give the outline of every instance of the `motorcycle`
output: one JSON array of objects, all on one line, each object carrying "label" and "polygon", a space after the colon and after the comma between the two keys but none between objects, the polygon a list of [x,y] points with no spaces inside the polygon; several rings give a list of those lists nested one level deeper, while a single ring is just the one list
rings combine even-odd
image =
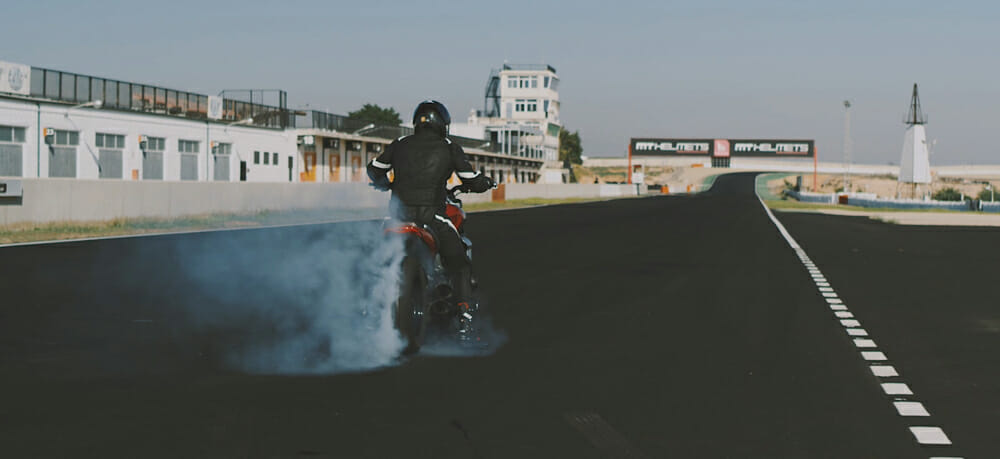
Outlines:
[{"label": "motorcycle", "polygon": [[[476,330],[470,326],[474,310],[461,311],[452,296],[453,289],[438,252],[437,241],[430,227],[412,222],[402,222],[386,219],[384,223],[385,235],[404,237],[405,251],[401,266],[398,296],[392,306],[395,327],[407,342],[404,354],[417,353],[429,335],[445,336],[456,333],[460,345],[478,345],[479,340]],[[464,235],[463,228],[467,215],[457,194],[467,191],[460,185],[447,190],[446,207],[446,216],[458,231],[468,259],[472,260],[472,242]],[[465,326],[459,333],[455,331],[462,319],[466,318]],[[472,284],[474,297],[478,288],[478,283],[473,275]]]}]

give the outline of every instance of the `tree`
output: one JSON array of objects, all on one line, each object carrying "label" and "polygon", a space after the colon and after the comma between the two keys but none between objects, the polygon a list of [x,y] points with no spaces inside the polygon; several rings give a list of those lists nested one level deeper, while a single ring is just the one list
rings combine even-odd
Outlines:
[{"label": "tree", "polygon": [[996,198],[1000,198],[1000,195],[990,184],[990,188],[984,187],[978,194],[977,198],[982,201],[994,201]]},{"label": "tree", "polygon": [[399,113],[395,109],[391,107],[382,108],[376,104],[365,104],[361,109],[347,113],[349,119],[374,123],[378,125],[397,126],[401,124],[402,120]]},{"label": "tree", "polygon": [[561,129],[559,135],[559,161],[568,162],[572,164],[582,164],[582,160],[581,156],[583,151],[582,145],[578,131],[571,133],[565,129]]},{"label": "tree", "polygon": [[932,200],[945,201],[962,201],[962,193],[958,190],[952,187],[946,187],[935,192],[932,196]]}]

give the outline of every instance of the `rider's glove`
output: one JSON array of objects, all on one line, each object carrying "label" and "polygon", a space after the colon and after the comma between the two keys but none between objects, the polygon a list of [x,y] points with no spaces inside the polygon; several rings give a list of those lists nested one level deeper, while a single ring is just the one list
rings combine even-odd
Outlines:
[{"label": "rider's glove", "polygon": [[379,177],[372,178],[371,186],[377,190],[382,191],[387,191],[390,189],[391,183],[387,176],[383,176]]},{"label": "rider's glove", "polygon": [[463,183],[471,192],[482,193],[496,186],[496,182],[491,179],[490,177],[483,174],[481,174]]}]

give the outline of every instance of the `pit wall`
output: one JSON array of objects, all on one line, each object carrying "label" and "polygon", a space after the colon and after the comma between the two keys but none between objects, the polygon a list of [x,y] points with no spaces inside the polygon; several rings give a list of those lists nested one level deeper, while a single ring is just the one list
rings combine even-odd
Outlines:
[{"label": "pit wall", "polygon": [[[387,207],[389,194],[376,191],[364,183],[238,183],[216,182],[143,182],[111,180],[44,179],[17,179],[21,189],[21,196],[0,197],[0,224],[101,221],[123,218],[169,218],[220,213],[244,214],[268,210],[341,210],[382,209]],[[460,196],[467,203],[534,198],[556,199],[573,198],[611,198],[637,195],[635,186],[574,184],[558,185],[504,184],[502,190]]]}]

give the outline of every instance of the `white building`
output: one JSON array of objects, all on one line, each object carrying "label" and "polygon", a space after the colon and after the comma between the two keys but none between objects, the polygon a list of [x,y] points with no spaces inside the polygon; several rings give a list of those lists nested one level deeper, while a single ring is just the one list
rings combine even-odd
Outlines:
[{"label": "white building", "polygon": [[[146,85],[0,62],[0,71],[6,84],[0,86],[0,177],[191,181],[293,181],[297,178],[296,137],[288,128],[290,114],[283,108],[212,97]],[[11,75],[24,77],[12,86]]]},{"label": "white building", "polygon": [[[490,143],[502,154],[514,157],[545,161],[541,171],[541,181],[562,181],[559,171],[555,180],[546,180],[545,169],[554,167],[557,171],[562,166],[558,162],[559,136],[561,125],[559,117],[560,105],[558,89],[559,78],[554,67],[547,65],[518,65],[504,64],[503,68],[492,71],[487,83],[484,110],[471,112],[467,124],[452,124],[452,132],[469,137],[479,137]],[[515,180],[524,182],[516,171]],[[505,181],[506,177],[500,177],[500,181]],[[537,168],[532,174],[539,173]]]},{"label": "white building", "polygon": [[[377,126],[368,122],[314,110],[298,111],[287,109],[285,91],[268,91],[278,95],[276,104],[263,104],[260,91],[229,97],[235,91],[225,91],[216,97],[140,84],[39,68],[0,61],[0,177],[100,179],[119,180],[293,182],[368,182],[365,165],[395,139],[413,130],[402,126]],[[491,131],[503,142],[489,142],[486,126],[468,126],[467,132],[453,133],[452,140],[462,145],[474,166],[502,182],[523,183],[538,181],[543,160],[539,140],[527,135],[531,121],[523,128],[507,128]],[[543,85],[554,85],[554,80],[539,80]]]}]

